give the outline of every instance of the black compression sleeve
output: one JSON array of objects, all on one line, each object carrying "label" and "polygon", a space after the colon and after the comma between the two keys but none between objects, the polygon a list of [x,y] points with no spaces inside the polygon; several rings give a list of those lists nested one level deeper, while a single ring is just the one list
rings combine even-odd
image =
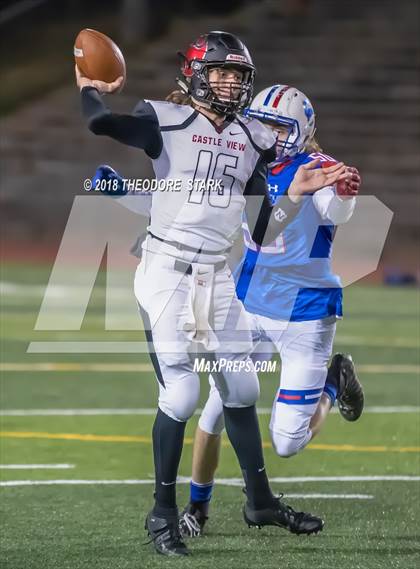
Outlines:
[{"label": "black compression sleeve", "polygon": [[278,199],[272,209],[266,229],[263,245],[271,243],[278,237],[296,216],[300,210],[300,204],[296,204],[290,200],[289,196],[287,194]]},{"label": "black compression sleeve", "polygon": [[133,114],[119,114],[111,112],[105,105],[101,96],[95,88],[91,87],[84,87],[81,92],[83,114],[89,121],[88,125],[90,130],[95,134],[100,135],[106,135],[118,141],[128,145],[143,149],[153,159],[158,157],[162,150],[163,142],[156,113],[151,104],[141,101],[137,106]]},{"label": "black compression sleeve", "polygon": [[248,226],[250,230],[252,239],[257,245],[264,246],[273,242],[276,238],[285,228],[289,224],[299,211],[299,205],[293,203],[287,195],[279,199],[274,206],[272,206],[267,187],[267,165],[265,156],[261,156],[257,163],[253,173],[248,182],[245,189],[244,194],[246,201],[245,209]]}]

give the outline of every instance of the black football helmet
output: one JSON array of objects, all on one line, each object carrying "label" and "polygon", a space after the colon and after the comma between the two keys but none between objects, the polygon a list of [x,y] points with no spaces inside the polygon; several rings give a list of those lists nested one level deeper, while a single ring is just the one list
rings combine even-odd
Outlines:
[{"label": "black football helmet", "polygon": [[[189,46],[185,54],[178,52],[182,60],[181,70],[183,77],[176,80],[184,92],[190,94],[193,99],[218,113],[229,115],[240,111],[251,101],[255,72],[255,68],[248,50],[242,41],[232,34],[221,31],[212,31],[200,37]],[[242,78],[241,82],[219,83],[225,90],[227,85],[230,90],[230,96],[222,98],[216,94],[218,83],[209,83],[209,69],[216,68],[234,68],[242,71]]]}]

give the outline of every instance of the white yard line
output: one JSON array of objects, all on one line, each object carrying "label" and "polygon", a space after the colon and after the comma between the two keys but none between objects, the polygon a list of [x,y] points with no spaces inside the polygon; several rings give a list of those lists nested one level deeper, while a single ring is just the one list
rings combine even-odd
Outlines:
[{"label": "white yard line", "polygon": [[357,365],[356,363],[356,370],[362,374],[420,374],[420,365],[410,364],[389,364],[384,365],[380,364],[373,364]]},{"label": "white yard line", "polygon": [[[420,481],[420,476],[396,475],[373,475],[369,476],[318,476],[296,477],[279,477],[269,478],[270,482],[277,483],[299,483],[322,482],[370,482],[387,481],[391,482],[400,481],[410,481],[416,482]],[[223,484],[233,484],[242,485],[243,481],[242,478],[233,478],[225,479],[216,479],[216,483]],[[179,482],[183,483],[191,481],[189,477],[179,477]]]},{"label": "white yard line", "polygon": [[[91,354],[98,353],[148,353],[148,347],[147,342],[122,341],[34,341],[29,344],[27,351],[29,353],[41,353],[45,354],[58,353],[87,353]],[[408,338],[389,338],[347,337],[345,338],[337,338],[334,343],[338,346],[345,346],[347,347],[354,346],[396,348],[419,348],[419,343],[417,340]]]},{"label": "white yard line", "polygon": [[[420,413],[420,407],[418,406],[369,406],[363,409],[363,413],[381,414],[385,414],[390,413],[388,414],[401,413],[416,413],[416,414]],[[330,411],[337,414],[339,409],[334,408]]]},{"label": "white yard line", "polygon": [[144,485],[155,484],[154,480],[150,479],[141,480],[137,479],[119,480],[91,480],[69,479],[59,479],[57,480],[15,480],[1,481],[0,486],[6,487],[15,486],[45,486],[54,485]]},{"label": "white yard line", "polygon": [[285,493],[284,496],[289,499],[289,498],[294,499],[342,499],[359,500],[363,500],[374,499],[374,495],[358,494],[323,494],[319,493],[309,494],[293,494]]},{"label": "white yard line", "polygon": [[[0,486],[6,487],[39,486],[62,485],[133,485],[154,484],[154,481],[150,480],[124,480],[118,481],[90,480],[61,480],[41,481],[22,480],[18,481],[12,481],[0,482]],[[368,494],[336,494],[314,493],[309,494],[303,493],[285,493],[283,497],[295,499],[319,499],[358,500],[366,500],[373,499],[375,496]],[[230,484],[224,481],[223,485],[234,486],[243,486],[243,480],[240,484]]]},{"label": "white yard line", "polygon": [[[120,415],[156,415],[156,406],[155,408],[111,409],[101,408],[103,409],[22,409],[0,410],[0,416],[99,416],[103,415],[107,416]],[[202,410],[197,410],[197,414]]]},{"label": "white yard line", "polygon": [[419,339],[403,337],[381,337],[342,335],[338,334],[334,341],[334,345],[347,346],[360,346],[396,348],[419,348]]},{"label": "white yard line", "polygon": [[[74,485],[147,485],[154,484],[154,479],[148,479],[105,480],[62,479],[56,480],[10,480],[0,482],[0,486],[7,487],[25,486]],[[277,477],[268,479],[272,483],[295,483],[318,482],[329,482],[333,481],[342,482],[370,482],[387,481],[391,482],[400,481],[420,481],[420,476],[402,476],[398,475],[392,476],[387,475],[383,476],[353,476],[319,477]],[[355,499],[356,495],[361,499],[368,499],[374,497],[370,495],[354,494],[284,494],[289,497],[332,498]],[[233,486],[243,486],[243,478],[223,478],[215,480],[215,484]],[[183,484],[189,484],[191,478],[187,477],[178,477],[178,483]]]},{"label": "white yard line", "polygon": [[[73,342],[32,342],[28,351],[34,353],[120,353],[133,353],[141,351],[147,351],[147,344],[136,342]],[[334,343],[341,346],[371,346],[386,347],[419,348],[419,340],[406,337],[370,337],[338,334]],[[47,284],[29,284],[1,281],[0,290],[2,296],[14,297],[18,299],[23,298],[43,298],[47,289]],[[48,285],[48,293],[56,298],[71,299],[78,300],[80,292],[85,290],[85,285],[76,283],[72,285]],[[119,293],[121,297],[133,294],[131,288],[113,287],[113,291]],[[105,295],[106,291],[104,287],[95,287],[95,292]]]},{"label": "white yard line", "polygon": [[117,372],[128,373],[149,372],[153,372],[153,366],[148,363],[91,363],[63,362],[47,362],[31,363],[9,362],[0,363],[0,371],[9,372],[15,371],[20,372],[83,372],[87,371],[90,372],[113,373]]},{"label": "white yard line", "polygon": [[24,469],[64,469],[71,469],[75,468],[75,464],[0,464],[0,470],[3,469],[17,470]]},{"label": "white yard line", "polygon": [[57,353],[61,354],[66,353],[79,354],[83,353],[94,354],[114,354],[118,353],[123,354],[132,353],[137,354],[144,353],[148,353],[148,346],[147,342],[122,341],[35,341],[28,344],[27,353],[37,353],[48,354]]},{"label": "white yard line", "polygon": [[[147,415],[156,415],[156,407],[150,408],[90,408],[82,409],[78,408],[62,409],[8,409],[0,410],[0,417],[15,416],[88,416]],[[400,413],[409,414],[420,413],[420,407],[416,406],[373,406],[364,408],[364,413],[381,414],[391,414]],[[272,409],[270,408],[258,408],[258,415],[271,415]],[[195,413],[197,415],[201,414],[202,409],[197,409]],[[333,408],[332,413],[338,413],[337,409]]]},{"label": "white yard line", "polygon": [[[153,368],[151,364],[147,363],[100,363],[56,362],[35,362],[31,363],[13,362],[2,362],[0,365],[0,371],[7,372],[89,372],[112,373],[132,373],[153,372]],[[415,364],[361,364],[356,366],[359,373],[370,374],[420,374],[420,366]]]}]

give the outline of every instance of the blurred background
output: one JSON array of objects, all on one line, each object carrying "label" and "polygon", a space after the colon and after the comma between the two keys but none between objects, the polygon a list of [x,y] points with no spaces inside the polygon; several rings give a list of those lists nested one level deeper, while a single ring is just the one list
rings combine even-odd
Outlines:
[{"label": "blurred background", "polygon": [[[202,569],[260,567],[278,569],[280,557],[284,567],[418,568],[420,417],[419,277],[420,205],[420,89],[418,69],[420,59],[419,0],[0,0],[0,160],[1,265],[0,284],[0,485],[8,486],[2,493],[2,567],[12,569],[157,568],[152,548],[143,548],[143,515],[150,507],[153,476],[151,433],[158,389],[132,291],[132,276],[137,260],[129,254],[123,224],[114,201],[98,196],[115,214],[107,224],[98,212],[96,195],[85,196],[82,180],[92,177],[98,164],[109,163],[127,177],[143,178],[153,173],[143,153],[90,133],[81,115],[80,96],[74,81],[73,42],[80,30],[89,26],[110,36],[120,45],[127,62],[127,84],[122,94],[106,99],[114,111],[129,112],[140,98],[162,99],[174,89],[179,66],[176,54],[203,32],[216,29],[234,32],[247,43],[257,68],[256,91],[276,82],[294,85],[310,96],[317,114],[317,136],[325,152],[361,169],[364,195],[374,195],[395,213],[378,269],[345,290],[344,319],[338,328],[333,351],[351,352],[365,390],[366,406],[362,419],[351,425],[332,414],[321,436],[305,452],[284,462],[271,450],[268,422],[279,373],[261,374],[259,410],[268,473],[279,477],[272,490],[289,493],[297,510],[311,510],[327,519],[328,529],[320,539],[295,542],[284,534],[279,541],[275,529],[248,533],[239,516],[243,496],[239,488],[217,485],[215,519],[205,540],[194,540]],[[48,283],[73,202],[83,195],[85,233],[73,232],[79,240],[67,274]],[[220,477],[237,477],[241,474],[228,441],[224,438]],[[105,245],[101,237],[106,229],[115,238],[105,255],[124,259],[115,271],[97,270]],[[195,417],[188,424],[180,474],[189,480]],[[106,486],[94,482],[138,480],[140,485]],[[107,326],[111,301],[121,325]],[[201,408],[207,396],[207,379],[202,373]],[[85,251],[97,242],[97,257],[92,263]],[[361,239],[365,245],[357,260],[359,268],[371,242]],[[38,327],[44,306],[51,325]],[[187,484],[180,487],[180,507],[186,502]],[[362,232],[354,231],[347,239],[352,246]],[[372,242],[375,234],[375,219],[368,220]],[[198,567],[195,556],[185,567]],[[135,218],[133,240],[139,234]],[[54,470],[57,463],[70,469]]]},{"label": "blurred background", "polygon": [[295,85],[310,97],[317,113],[318,137],[325,152],[358,167],[363,175],[363,194],[378,196],[395,214],[379,269],[369,279],[399,284],[414,284],[419,278],[417,261],[420,229],[420,165],[419,2],[415,0],[264,0],[214,0],[210,1],[172,0],[3,0],[0,5],[1,71],[0,111],[1,115],[1,173],[2,257],[9,261],[53,261],[75,196],[83,194],[82,181],[93,174],[98,163],[109,163],[127,176],[151,175],[151,168],[143,154],[107,139],[93,138],[81,117],[78,91],[74,85],[73,42],[80,28],[91,27],[110,35],[122,48],[127,61],[128,79],[124,93],[109,101],[114,111],[131,110],[140,97],[163,99],[174,87],[179,68],[176,53],[201,33],[213,29],[223,29],[239,35],[249,47],[258,71],[255,91],[276,82]]}]

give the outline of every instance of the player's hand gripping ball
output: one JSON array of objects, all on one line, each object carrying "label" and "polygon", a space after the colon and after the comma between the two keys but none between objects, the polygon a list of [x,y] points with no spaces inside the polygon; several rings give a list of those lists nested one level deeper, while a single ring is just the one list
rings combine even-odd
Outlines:
[{"label": "player's hand gripping ball", "polygon": [[336,185],[337,196],[338,195],[343,199],[348,199],[357,196],[359,192],[361,184],[361,179],[359,171],[354,167],[346,167],[346,171],[348,175],[345,179],[339,180]]},{"label": "player's hand gripping ball", "polygon": [[126,80],[126,67],[124,58],[122,53],[118,46],[106,35],[92,29],[84,29],[78,35],[75,41],[74,48],[74,54],[76,65],[76,76],[78,85],[81,89],[86,86],[91,86],[96,87],[101,93],[112,93],[121,90]]}]

